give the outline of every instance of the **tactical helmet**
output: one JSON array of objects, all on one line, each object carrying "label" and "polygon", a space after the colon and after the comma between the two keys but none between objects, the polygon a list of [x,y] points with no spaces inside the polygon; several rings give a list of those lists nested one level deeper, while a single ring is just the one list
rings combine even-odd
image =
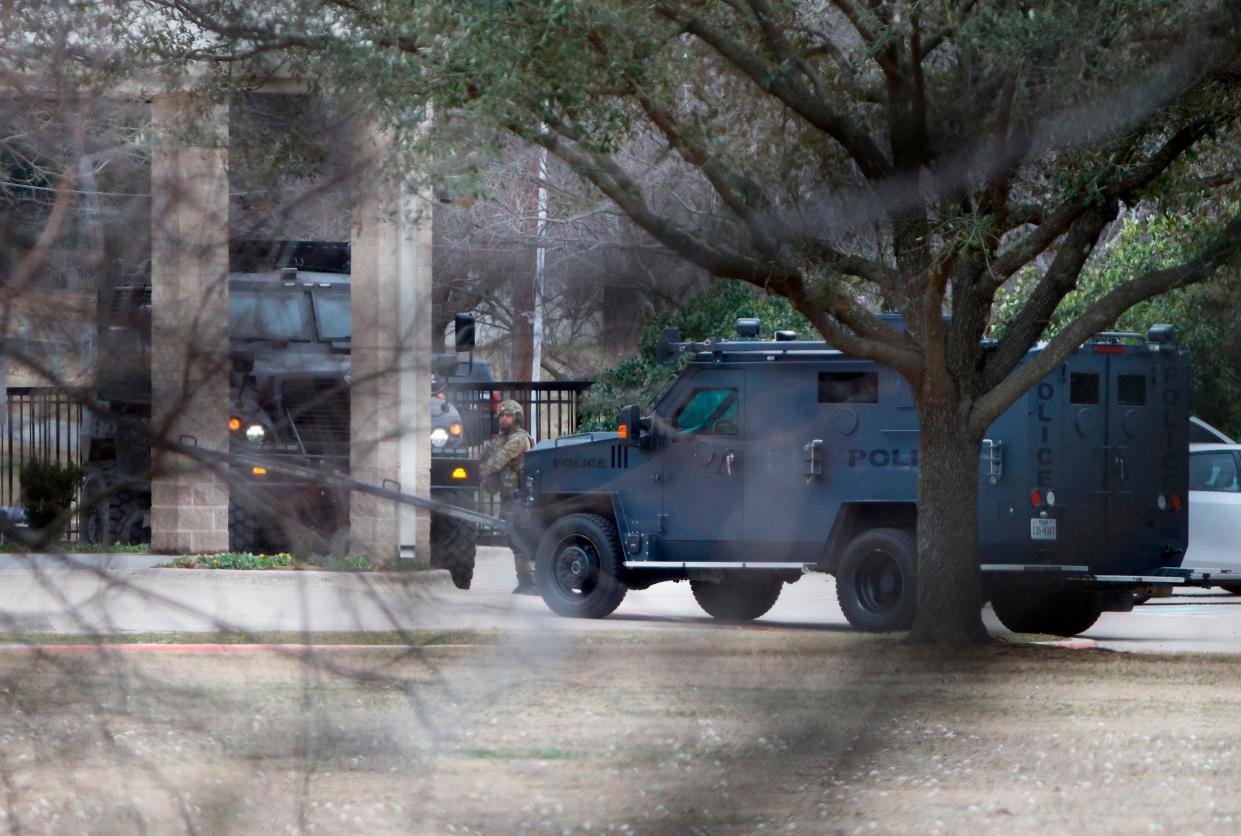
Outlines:
[{"label": "tactical helmet", "polygon": [[499,415],[510,414],[515,415],[519,421],[524,419],[524,412],[522,406],[516,401],[510,399],[505,400],[500,403],[497,411]]}]

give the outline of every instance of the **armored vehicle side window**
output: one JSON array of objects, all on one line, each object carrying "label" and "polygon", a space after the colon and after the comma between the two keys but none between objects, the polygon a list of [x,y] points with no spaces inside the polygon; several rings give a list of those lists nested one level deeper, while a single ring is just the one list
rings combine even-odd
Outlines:
[{"label": "armored vehicle side window", "polygon": [[1241,492],[1241,482],[1238,478],[1236,463],[1233,453],[1229,451],[1217,451],[1190,454],[1189,489],[1194,490],[1222,492]]},{"label": "armored vehicle side window", "polygon": [[685,434],[737,434],[737,393],[735,389],[724,389],[697,389],[691,396],[676,412],[674,424],[679,432]]},{"label": "armored vehicle side window", "polygon": [[1146,378],[1141,375],[1118,375],[1118,404],[1123,405],[1146,405]]},{"label": "armored vehicle side window", "polygon": [[1070,400],[1071,404],[1090,405],[1097,405],[1099,401],[1099,375],[1092,373],[1071,373],[1070,378]]},{"label": "armored vehicle side window", "polygon": [[877,403],[879,391],[878,374],[874,372],[821,372],[818,378],[818,403]]},{"label": "armored vehicle side window", "polygon": [[351,336],[351,306],[349,294],[341,292],[314,292],[313,297],[320,340],[348,340]]},{"label": "armored vehicle side window", "polygon": [[230,314],[230,334],[232,338],[282,341],[313,340],[309,303],[304,292],[258,292],[237,290],[229,293]]}]

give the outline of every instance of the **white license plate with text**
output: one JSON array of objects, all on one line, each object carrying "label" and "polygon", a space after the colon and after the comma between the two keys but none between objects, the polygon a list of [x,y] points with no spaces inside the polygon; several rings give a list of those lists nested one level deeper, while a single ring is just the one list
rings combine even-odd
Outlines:
[{"label": "white license plate with text", "polygon": [[1030,535],[1032,540],[1057,540],[1057,520],[1053,518],[1032,518],[1030,521]]}]

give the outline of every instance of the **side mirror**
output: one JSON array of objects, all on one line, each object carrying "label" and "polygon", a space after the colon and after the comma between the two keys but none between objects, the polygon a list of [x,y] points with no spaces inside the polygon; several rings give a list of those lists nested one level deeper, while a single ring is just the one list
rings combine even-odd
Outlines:
[{"label": "side mirror", "polygon": [[679,354],[682,337],[681,332],[674,328],[666,328],[659,334],[655,350],[657,364],[667,365],[674,361]]},{"label": "side mirror", "polygon": [[458,359],[455,355],[447,354],[435,354],[432,359],[431,367],[433,375],[439,378],[441,382],[447,382],[447,379],[455,374],[459,364]]},{"label": "side mirror", "polygon": [[625,406],[620,410],[617,421],[617,429],[620,441],[624,444],[630,446],[637,446],[640,442],[642,421],[639,406],[630,404]]},{"label": "side mirror", "polygon": [[475,318],[469,313],[458,313],[454,316],[455,348],[457,352],[469,351],[475,348]]}]

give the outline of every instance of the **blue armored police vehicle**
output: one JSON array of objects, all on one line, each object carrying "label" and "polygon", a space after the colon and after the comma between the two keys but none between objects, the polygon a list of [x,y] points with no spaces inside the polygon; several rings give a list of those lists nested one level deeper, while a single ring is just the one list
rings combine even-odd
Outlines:
[{"label": "blue armored police vehicle", "polygon": [[[840,608],[854,627],[878,631],[907,629],[914,617],[919,426],[913,391],[896,371],[785,332],[761,341],[757,320],[738,322],[740,339],[685,343],[673,332],[660,340],[661,357],[686,366],[645,418],[632,405],[621,410],[617,431],[581,434],[540,443],[525,456],[526,497],[509,522],[513,545],[534,555],[542,596],[553,610],[565,616],[604,617],[618,606],[628,591],[663,581],[687,580],[704,611],[720,619],[755,619],[769,610],[786,584],[811,571],[835,574]],[[1011,407],[989,430],[980,450],[979,528],[985,589],[1001,622],[1014,631],[1072,635],[1089,628],[1103,611],[1132,609],[1134,595],[1168,594],[1187,545],[1188,356],[1165,325],[1146,334],[1099,334]]]}]

